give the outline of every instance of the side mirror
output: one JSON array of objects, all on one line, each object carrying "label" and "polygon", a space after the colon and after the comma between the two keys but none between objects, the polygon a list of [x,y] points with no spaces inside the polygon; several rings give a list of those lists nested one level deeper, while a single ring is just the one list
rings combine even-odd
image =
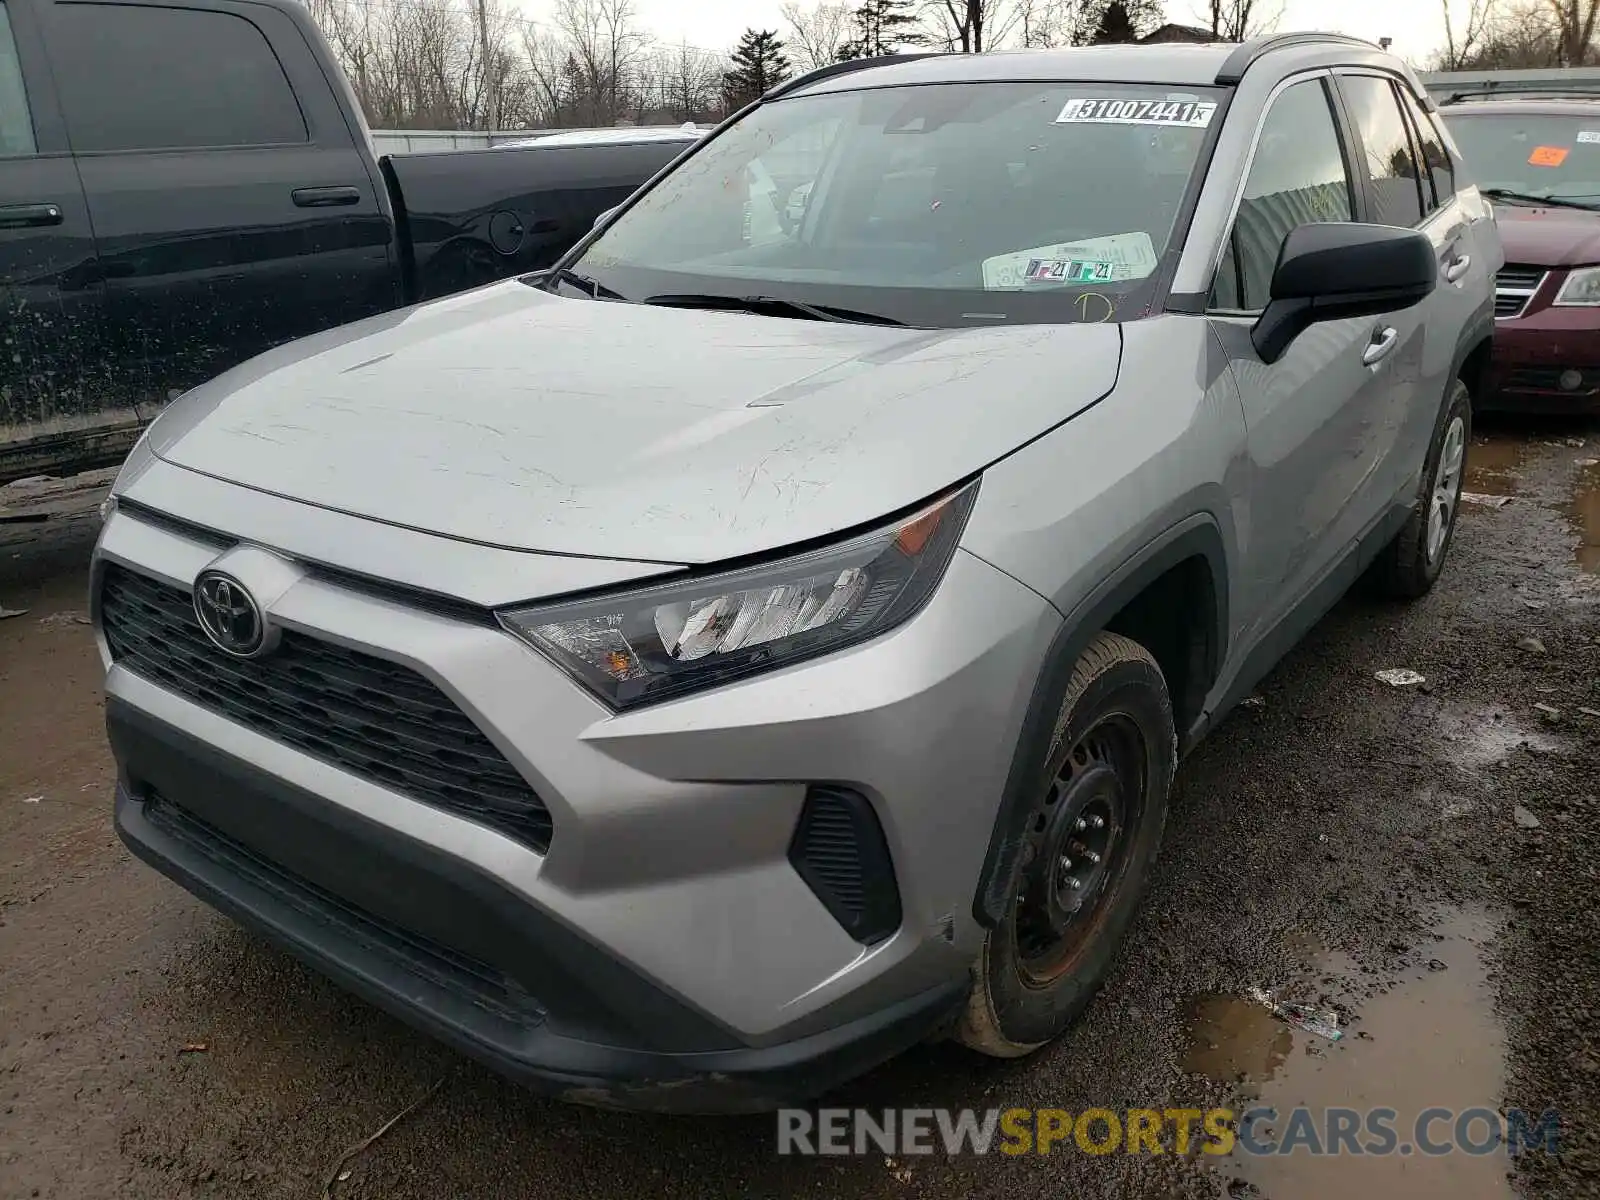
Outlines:
[{"label": "side mirror", "polygon": [[1263,362],[1276,362],[1300,333],[1314,323],[1380,314],[1408,308],[1421,302],[1438,287],[1439,263],[1432,243],[1422,233],[1388,226],[1351,223],[1314,223],[1297,227],[1285,238],[1270,284],[1270,301],[1252,330],[1252,342]]},{"label": "side mirror", "polygon": [[603,211],[594,219],[593,230],[598,230],[612,219],[618,212],[621,206],[616,206]]}]

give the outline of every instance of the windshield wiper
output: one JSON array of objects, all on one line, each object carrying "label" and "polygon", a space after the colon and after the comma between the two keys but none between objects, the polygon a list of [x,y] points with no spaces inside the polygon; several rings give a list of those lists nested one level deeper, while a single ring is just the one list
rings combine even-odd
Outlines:
[{"label": "windshield wiper", "polygon": [[892,326],[903,326],[904,322],[888,316],[830,305],[818,305],[791,299],[758,295],[741,297],[715,294],[664,294],[650,297],[644,302],[652,305],[748,312],[821,321]]},{"label": "windshield wiper", "polygon": [[557,268],[551,272],[550,279],[559,282],[566,282],[584,291],[593,299],[627,300],[625,296],[594,279],[567,268]]},{"label": "windshield wiper", "polygon": [[1545,205],[1576,208],[1586,211],[1596,211],[1595,205],[1578,200],[1560,197],[1542,196],[1501,188],[1485,189],[1483,194],[1493,199],[1535,205]]}]

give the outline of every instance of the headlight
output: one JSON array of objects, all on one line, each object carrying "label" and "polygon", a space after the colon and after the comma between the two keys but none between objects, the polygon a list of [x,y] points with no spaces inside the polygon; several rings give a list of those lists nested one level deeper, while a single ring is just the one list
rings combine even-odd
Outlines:
[{"label": "headlight", "polygon": [[1553,303],[1557,306],[1600,306],[1600,267],[1587,267],[1571,270],[1561,286]]},{"label": "headlight", "polygon": [[531,607],[499,614],[504,627],[539,650],[614,709],[619,710],[705,688],[837,650],[880,635],[914,615],[927,602],[952,557],[977,491],[976,481],[887,528],[838,545],[761,566],[596,599]]}]

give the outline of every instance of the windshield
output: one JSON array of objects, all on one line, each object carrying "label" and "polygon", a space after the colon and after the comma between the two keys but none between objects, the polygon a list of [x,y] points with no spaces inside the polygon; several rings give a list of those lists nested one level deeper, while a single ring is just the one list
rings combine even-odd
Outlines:
[{"label": "windshield", "polygon": [[924,85],[794,97],[765,104],[692,155],[598,237],[570,269],[628,301],[707,295],[809,303],[919,326],[1121,320],[1144,316],[1152,299],[1157,271],[1219,104],[1216,89],[1097,84],[1009,83]]},{"label": "windshield", "polygon": [[1600,207],[1600,108],[1593,117],[1546,114],[1450,114],[1447,108],[1443,115],[1480,189],[1497,189],[1539,197],[1573,200]]}]

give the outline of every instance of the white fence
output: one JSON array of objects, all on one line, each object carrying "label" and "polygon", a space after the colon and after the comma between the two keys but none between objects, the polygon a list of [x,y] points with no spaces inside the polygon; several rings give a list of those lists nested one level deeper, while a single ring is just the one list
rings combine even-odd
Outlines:
[{"label": "white fence", "polygon": [[556,132],[556,130],[484,131],[388,130],[371,130],[370,135],[376,152],[380,154],[421,153],[459,150],[482,149],[507,141],[529,139]]},{"label": "white fence", "polygon": [[1419,73],[1419,79],[1435,98],[1447,97],[1453,94],[1490,95],[1494,92],[1528,94],[1600,96],[1600,70],[1592,68],[1561,68],[1494,71],[1431,72]]},{"label": "white fence", "polygon": [[[586,133],[625,133],[630,127],[606,127],[602,128],[574,128],[483,131],[391,130],[369,130],[375,151],[380,154],[424,153],[483,149],[509,142],[536,139],[555,134]],[[654,125],[636,128],[655,130]],[[661,129],[675,129],[679,126],[665,126]]]}]

